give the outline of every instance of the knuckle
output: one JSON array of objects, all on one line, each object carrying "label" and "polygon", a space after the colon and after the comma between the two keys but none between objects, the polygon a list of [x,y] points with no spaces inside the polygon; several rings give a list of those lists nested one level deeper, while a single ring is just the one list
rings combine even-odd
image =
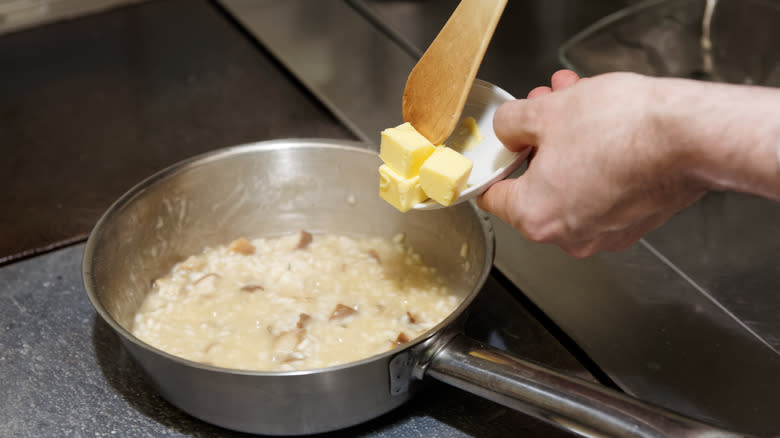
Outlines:
[{"label": "knuckle", "polygon": [[538,243],[551,243],[559,240],[564,237],[565,229],[561,220],[550,219],[548,215],[534,214],[529,216],[520,224],[516,228],[521,229],[530,241]]},{"label": "knuckle", "polygon": [[595,246],[591,242],[587,242],[589,243],[563,247],[562,248],[565,252],[571,256],[579,259],[583,259],[592,256],[598,252]]},{"label": "knuckle", "polygon": [[525,109],[524,118],[523,122],[527,129],[537,132],[540,131],[545,121],[543,108],[543,104],[539,103],[532,105],[527,105]]}]

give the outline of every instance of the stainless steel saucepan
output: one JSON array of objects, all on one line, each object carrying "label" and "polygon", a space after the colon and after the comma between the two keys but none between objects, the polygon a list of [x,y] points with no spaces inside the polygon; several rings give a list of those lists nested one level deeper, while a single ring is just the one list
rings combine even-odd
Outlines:
[{"label": "stainless steel saucepan", "polygon": [[[124,345],[166,399],[195,417],[233,430],[274,435],[308,434],[339,429],[379,416],[407,401],[421,386],[426,377],[435,378],[582,434],[632,436],[736,436],[650,406],[600,386],[551,371],[469,339],[458,330],[463,314],[486,280],[493,262],[494,240],[490,220],[469,203],[441,210],[399,213],[378,197],[377,167],[381,162],[375,153],[350,142],[319,140],[278,140],[219,150],[179,163],[143,181],[115,202],[98,222],[87,242],[83,262],[83,277],[88,295],[98,313],[118,334]],[[404,232],[407,240],[463,297],[461,305],[445,321],[409,343],[382,354],[348,364],[321,369],[290,372],[237,371],[197,363],[173,356],[146,344],[129,333],[134,314],[155,279],[165,274],[176,263],[208,246],[222,244],[240,236],[257,237],[301,230],[394,236]]]}]

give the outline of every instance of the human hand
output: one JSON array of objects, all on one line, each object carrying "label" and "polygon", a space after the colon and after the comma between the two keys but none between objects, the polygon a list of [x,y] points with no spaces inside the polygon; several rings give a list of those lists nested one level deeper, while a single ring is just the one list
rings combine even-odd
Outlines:
[{"label": "human hand", "polygon": [[657,121],[654,99],[659,98],[648,78],[628,73],[613,73],[580,80],[573,72],[563,70],[552,75],[551,88],[541,87],[532,90],[527,99],[504,103],[495,114],[494,129],[498,138],[510,151],[534,147],[526,172],[518,178],[500,181],[489,188],[478,200],[478,205],[519,230],[531,241],[557,244],[572,256],[583,257],[602,251],[618,251],[628,248],[643,236],[698,199],[706,192],[707,187],[689,171],[691,158],[688,150],[669,138]]}]

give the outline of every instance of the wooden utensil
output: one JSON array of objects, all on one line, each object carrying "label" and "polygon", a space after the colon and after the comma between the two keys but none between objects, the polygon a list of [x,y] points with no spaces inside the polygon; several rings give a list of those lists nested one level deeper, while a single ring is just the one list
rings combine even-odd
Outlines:
[{"label": "wooden utensil", "polygon": [[412,70],[407,80],[402,101],[402,114],[404,122],[409,122],[423,135],[436,145],[441,144],[453,131],[460,117],[467,97],[488,45],[505,6],[508,0],[462,0],[459,4],[437,36]]}]

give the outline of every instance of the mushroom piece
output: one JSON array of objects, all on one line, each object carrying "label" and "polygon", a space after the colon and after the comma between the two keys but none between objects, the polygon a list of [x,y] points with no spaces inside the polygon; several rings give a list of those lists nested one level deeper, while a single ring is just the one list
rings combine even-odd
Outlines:
[{"label": "mushroom piece", "polygon": [[377,264],[381,266],[382,265],[382,261],[381,258],[378,253],[375,249],[371,249],[368,251],[368,255],[372,257],[376,262]]},{"label": "mushroom piece", "polygon": [[255,253],[256,249],[249,241],[248,239],[242,237],[237,239],[230,243],[228,247],[228,251],[234,253],[245,255],[251,255]]},{"label": "mushroom piece", "polygon": [[311,316],[305,313],[300,313],[298,322],[297,322],[296,326],[298,329],[302,329],[311,318]]},{"label": "mushroom piece", "polygon": [[312,242],[313,238],[312,234],[304,230],[300,230],[300,237],[295,249],[303,249],[307,248],[310,244]]},{"label": "mushroom piece", "polygon": [[351,307],[339,303],[336,306],[330,316],[329,321],[339,320],[356,313],[358,311]]},{"label": "mushroom piece", "polygon": [[306,334],[306,329],[293,329],[281,333],[276,336],[273,341],[274,343],[274,348],[277,352],[288,353],[296,350],[298,346],[303,340]]},{"label": "mushroom piece", "polygon": [[265,290],[263,286],[260,285],[248,284],[240,288],[241,291],[252,292],[256,291],[257,290],[261,290],[261,291]]},{"label": "mushroom piece", "polygon": [[404,332],[400,332],[395,341],[393,341],[394,346],[402,345],[403,344],[409,342],[409,338]]}]

